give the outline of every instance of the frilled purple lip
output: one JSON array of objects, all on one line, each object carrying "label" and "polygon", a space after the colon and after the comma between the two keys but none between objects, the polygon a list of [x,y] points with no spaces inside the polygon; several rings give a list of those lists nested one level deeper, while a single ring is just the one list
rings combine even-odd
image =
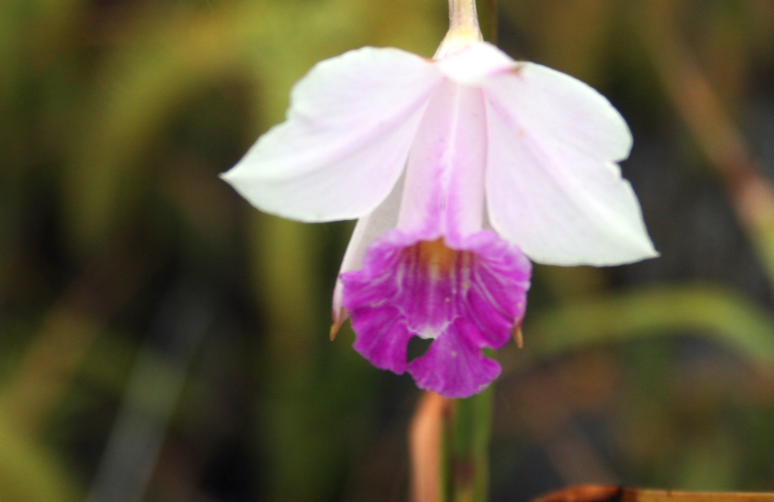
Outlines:
[{"label": "frilled purple lip", "polygon": [[[531,264],[518,248],[509,244],[491,231],[481,231],[462,239],[451,248],[444,240],[420,241],[398,230],[392,230],[373,242],[367,252],[360,270],[342,274],[343,304],[350,316],[357,338],[353,347],[376,367],[401,374],[408,370],[419,387],[453,398],[463,398],[482,391],[499,375],[501,368],[497,362],[484,356],[481,348],[499,349],[508,342],[513,328],[521,322],[526,306],[526,294],[530,284]],[[407,345],[413,336],[434,340],[425,354],[407,362]]]}]

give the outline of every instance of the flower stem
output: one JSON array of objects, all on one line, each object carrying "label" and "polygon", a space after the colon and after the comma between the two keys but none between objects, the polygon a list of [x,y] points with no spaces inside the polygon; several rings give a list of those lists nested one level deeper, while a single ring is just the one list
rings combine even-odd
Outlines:
[{"label": "flower stem", "polygon": [[409,448],[411,459],[411,489],[413,502],[442,502],[447,499],[444,481],[445,477],[444,452],[445,428],[454,401],[432,392],[425,392],[419,401],[409,429]]},{"label": "flower stem", "polygon": [[486,502],[488,493],[489,477],[489,465],[488,460],[492,410],[492,386],[482,393],[463,400],[457,400],[448,428],[446,450],[446,483],[449,502]]},{"label": "flower stem", "polygon": [[449,0],[449,14],[450,22],[449,29],[446,35],[434,57],[437,59],[454,53],[458,51],[472,43],[481,42],[483,39],[479,26],[476,5],[476,0]]},{"label": "flower stem", "polygon": [[454,33],[460,35],[468,35],[480,37],[480,31],[476,6],[476,0],[449,0],[449,8],[450,24],[449,33]]}]

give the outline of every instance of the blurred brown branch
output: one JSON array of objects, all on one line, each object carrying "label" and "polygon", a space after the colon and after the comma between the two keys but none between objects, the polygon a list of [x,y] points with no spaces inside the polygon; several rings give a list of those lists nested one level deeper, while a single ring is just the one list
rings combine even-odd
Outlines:
[{"label": "blurred brown branch", "polygon": [[600,485],[587,485],[573,487],[550,493],[533,500],[533,502],[663,502],[667,501],[686,502],[769,502],[774,501],[774,493],[747,493],[737,492],[721,493],[699,492],[642,489]]},{"label": "blurred brown branch", "polygon": [[421,397],[410,427],[409,438],[409,447],[411,458],[412,474],[411,481],[412,501],[417,502],[441,502],[444,490],[442,484],[442,445],[444,433],[444,423],[451,410],[452,401],[434,393],[426,392]]}]

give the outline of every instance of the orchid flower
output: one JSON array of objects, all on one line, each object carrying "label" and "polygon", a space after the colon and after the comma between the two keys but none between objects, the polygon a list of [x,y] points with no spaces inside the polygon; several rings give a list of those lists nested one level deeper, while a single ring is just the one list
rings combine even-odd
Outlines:
[{"label": "orchid flower", "polygon": [[[498,363],[483,354],[482,348],[501,349],[514,333],[519,341],[533,262],[560,265],[616,265],[658,256],[646,231],[637,198],[616,163],[628,157],[633,139],[623,118],[604,97],[581,81],[538,64],[515,61],[481,37],[473,0],[450,0],[450,29],[432,60],[397,49],[364,47],[319,63],[293,88],[287,120],[263,135],[235,167],[222,176],[250,202],[265,212],[306,223],[358,219],[343,261],[334,295],[332,338],[349,315],[356,337],[354,348],[375,366],[400,374],[409,371],[419,387],[450,397],[466,397],[485,389],[502,371]],[[432,340],[425,354],[408,362],[406,349],[412,336]]]}]

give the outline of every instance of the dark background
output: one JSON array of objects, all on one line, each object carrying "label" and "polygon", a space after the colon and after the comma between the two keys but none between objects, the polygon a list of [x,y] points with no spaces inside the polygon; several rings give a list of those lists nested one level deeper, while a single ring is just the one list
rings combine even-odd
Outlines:
[{"label": "dark background", "polygon": [[[445,0],[0,0],[0,498],[3,502],[202,501],[404,501],[408,491],[407,426],[419,393],[411,380],[374,369],[351,349],[353,334],[347,326],[334,343],[328,341],[331,291],[352,224],[302,225],[257,213],[216,176],[233,165],[261,132],[283,119],[290,87],[317,61],[363,45],[396,46],[431,57],[447,26]],[[769,184],[774,158],[774,1],[760,0],[500,0],[500,45],[514,57],[550,65],[588,82],[609,97],[628,120],[636,146],[622,168],[641,199],[646,222],[662,258],[633,265],[606,269],[536,267],[521,352],[511,345],[498,354],[505,370],[497,385],[492,449],[492,501],[520,501],[565,484],[604,483],[700,490],[774,490],[774,196]]]}]

